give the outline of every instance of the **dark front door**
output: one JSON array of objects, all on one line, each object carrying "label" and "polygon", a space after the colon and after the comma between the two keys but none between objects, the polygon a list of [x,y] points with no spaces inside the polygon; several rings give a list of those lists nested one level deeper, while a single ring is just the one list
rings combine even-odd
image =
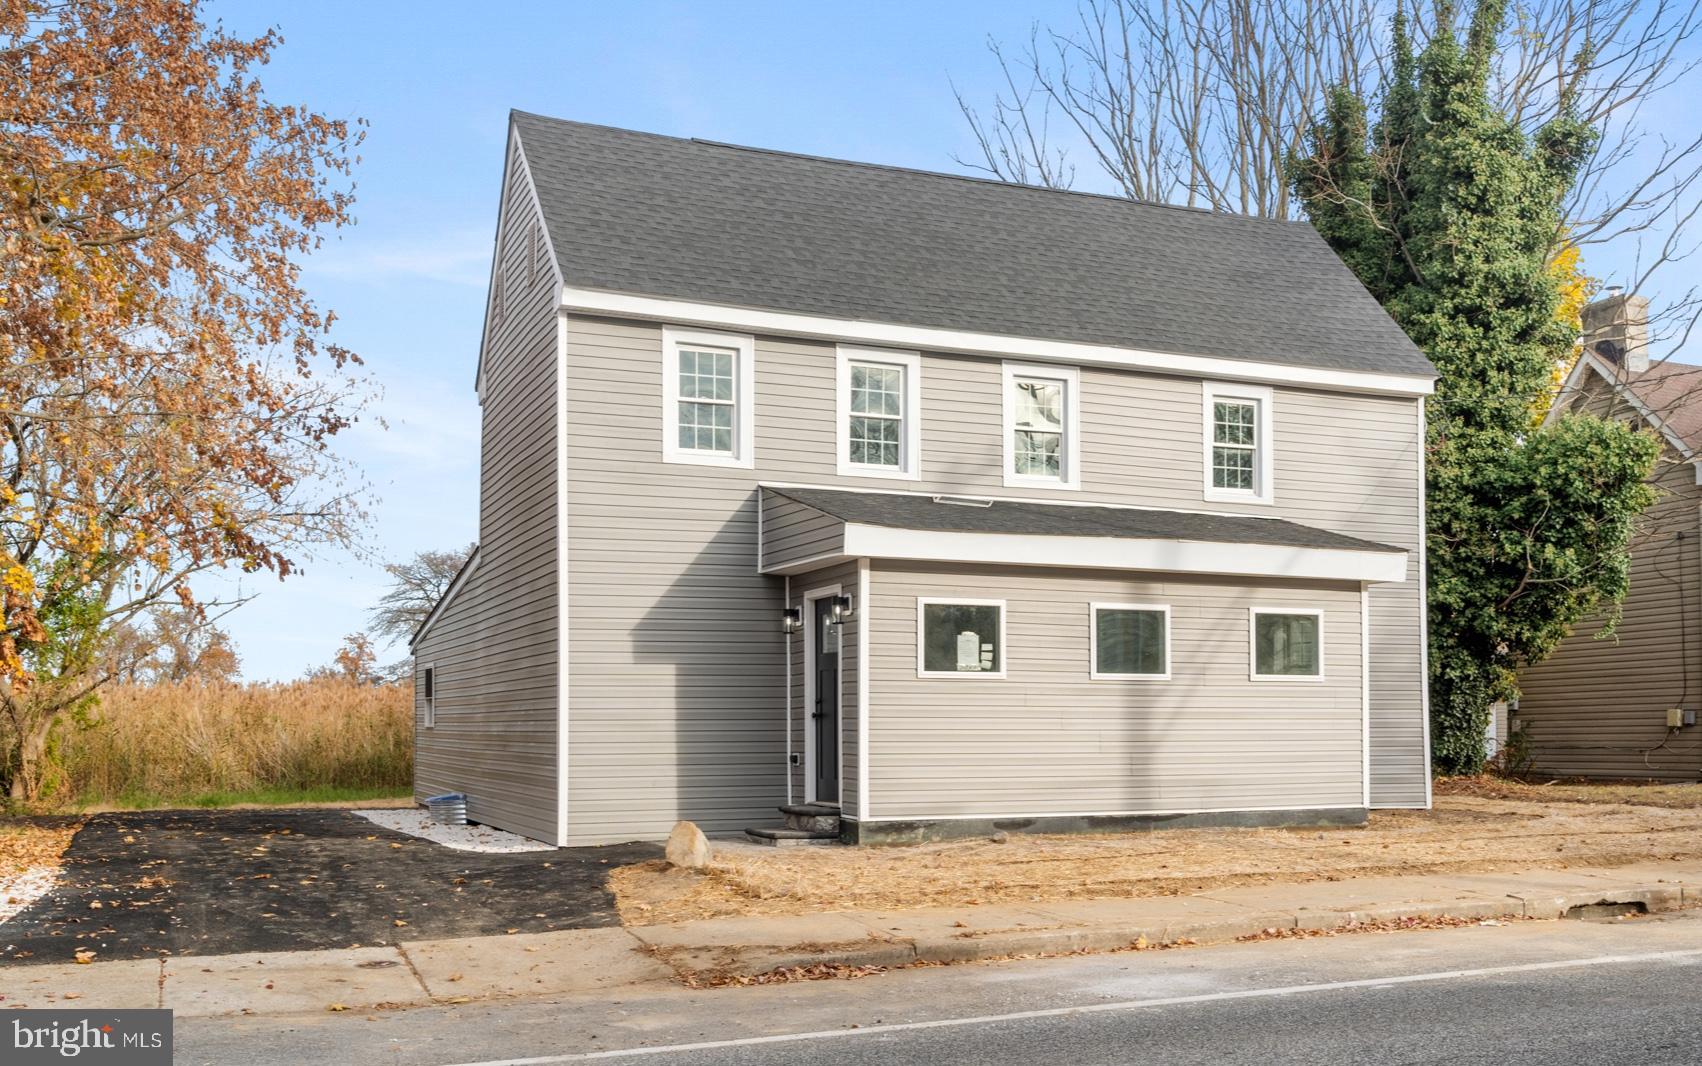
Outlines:
[{"label": "dark front door", "polygon": [[831,599],[824,598],[814,601],[815,662],[813,666],[815,679],[811,726],[813,730],[815,755],[814,776],[814,799],[819,802],[837,802],[839,798],[839,671],[841,627],[831,623]]}]

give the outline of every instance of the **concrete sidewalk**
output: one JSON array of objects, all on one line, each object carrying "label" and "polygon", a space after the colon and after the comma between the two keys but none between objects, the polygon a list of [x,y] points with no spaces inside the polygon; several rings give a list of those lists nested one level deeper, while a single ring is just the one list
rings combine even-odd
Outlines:
[{"label": "concrete sidewalk", "polygon": [[1688,861],[1594,870],[1536,870],[1513,874],[1413,876],[1241,887],[1186,896],[775,917],[725,918],[663,925],[427,941],[333,951],[265,953],[0,969],[0,1008],[77,1006],[170,1008],[183,1016],[383,1010],[497,998],[592,993],[649,982],[729,980],[812,964],[886,967],[1177,944],[1205,944],[1282,931],[1346,929],[1415,920],[1553,919],[1597,907],[1655,912],[1702,905],[1702,862]]}]

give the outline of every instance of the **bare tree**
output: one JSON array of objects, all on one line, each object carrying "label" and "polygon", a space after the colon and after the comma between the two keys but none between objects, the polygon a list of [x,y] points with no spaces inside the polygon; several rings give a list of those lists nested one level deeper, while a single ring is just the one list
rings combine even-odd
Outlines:
[{"label": "bare tree", "polygon": [[1360,90],[1381,59],[1375,42],[1385,20],[1376,0],[1082,0],[1075,24],[1062,31],[1035,25],[1026,44],[1014,54],[998,41],[988,42],[1007,86],[986,118],[958,92],[957,100],[978,143],[981,159],[958,161],[1006,180],[1069,188],[1077,177],[1072,152],[1086,154],[1128,197],[1280,218],[1292,217],[1298,207],[1287,188],[1286,163],[1331,86],[1344,83]]},{"label": "bare tree", "polygon": [[458,551],[422,551],[406,562],[387,564],[384,569],[391,579],[389,588],[369,615],[371,633],[383,640],[405,640],[410,638],[440,600],[473,551],[474,544]]},{"label": "bare tree", "polygon": [[[979,155],[958,163],[1008,181],[1068,189],[1078,179],[1077,160],[1084,160],[1127,197],[1277,218],[1300,214],[1287,180],[1287,164],[1337,84],[1374,99],[1387,74],[1390,23],[1399,0],[1082,0],[1074,22],[1061,28],[1035,26],[1020,48],[988,41],[1005,86],[985,111],[956,91]],[[1684,261],[1698,249],[1688,227],[1702,210],[1702,132],[1673,139],[1654,134],[1647,117],[1657,106],[1688,108],[1680,93],[1702,60],[1695,43],[1702,20],[1697,0],[1528,0],[1515,6],[1502,31],[1494,88],[1496,102],[1529,133],[1553,118],[1565,94],[1602,136],[1565,205],[1566,229],[1555,238],[1585,251],[1608,244],[1636,264],[1624,283],[1631,292],[1651,292],[1660,268]],[[1702,307],[1696,287],[1662,294],[1654,341],[1669,351],[1688,336]],[[1405,4],[1420,48],[1434,26],[1435,10],[1423,2]]]}]

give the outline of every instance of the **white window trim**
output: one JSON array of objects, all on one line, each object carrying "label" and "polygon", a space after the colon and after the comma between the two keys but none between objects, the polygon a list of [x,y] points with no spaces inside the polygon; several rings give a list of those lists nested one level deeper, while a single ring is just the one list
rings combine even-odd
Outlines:
[{"label": "white window trim", "polygon": [[[1326,647],[1324,613],[1323,609],[1270,607],[1255,607],[1249,609],[1248,645],[1249,649],[1249,679],[1254,682],[1299,683],[1321,683],[1325,681],[1326,659]],[[1277,675],[1261,674],[1257,672],[1257,618],[1262,615],[1308,615],[1317,618],[1318,648],[1318,673],[1314,675]]]},{"label": "white window trim", "polygon": [[[919,353],[841,344],[836,347],[836,443],[837,473],[841,476],[873,477],[890,479],[917,480],[921,475],[921,361]],[[850,380],[853,362],[901,368],[904,375],[900,465],[896,468],[865,464],[853,464],[849,458],[849,430],[851,393]]]},{"label": "white window trim", "polygon": [[[1080,488],[1081,447],[1080,426],[1080,373],[1079,368],[1003,362],[1002,367],[1003,445],[1003,485],[1013,487],[1076,490]],[[1016,474],[1014,470],[1015,452],[1014,441],[1016,406],[1014,394],[1015,379],[1030,377],[1060,382],[1064,385],[1064,429],[1062,437],[1061,479]]]},{"label": "white window trim", "polygon": [[434,729],[436,722],[435,703],[439,680],[435,674],[435,662],[427,662],[419,665],[419,676],[421,683],[428,672],[431,674],[432,680],[431,696],[422,695],[423,705],[423,716],[422,721],[424,729]]},{"label": "white window trim", "polygon": [[[1273,390],[1264,386],[1211,382],[1202,382],[1203,469],[1203,498],[1209,501],[1270,504],[1274,501],[1274,479]],[[1258,417],[1256,426],[1255,487],[1252,491],[1220,488],[1213,485],[1214,405],[1218,399],[1251,401],[1257,405]]]},{"label": "white window trim", "polygon": [[[664,462],[686,464],[722,466],[749,469],[754,467],[755,356],[753,336],[666,327],[662,331],[663,353],[662,449]],[[682,345],[698,345],[735,350],[734,449],[732,455],[680,448],[678,443],[679,375],[679,352]]]},{"label": "white window trim", "polygon": [[[1090,608],[1090,680],[1143,681],[1167,681],[1171,679],[1172,667],[1171,607],[1165,604],[1092,602]],[[1164,665],[1162,673],[1150,674],[1101,672],[1098,667],[1098,637],[1097,614],[1103,610],[1148,611],[1162,612],[1164,620]]]},{"label": "white window trim", "polygon": [[[1003,680],[1007,677],[1009,648],[1007,638],[1007,617],[1006,600],[949,597],[918,597],[916,603],[917,633],[917,677],[927,679],[956,679]],[[998,648],[999,670],[991,672],[969,671],[928,671],[925,667],[925,608],[931,605],[970,606],[996,606],[999,610],[999,623]]]}]

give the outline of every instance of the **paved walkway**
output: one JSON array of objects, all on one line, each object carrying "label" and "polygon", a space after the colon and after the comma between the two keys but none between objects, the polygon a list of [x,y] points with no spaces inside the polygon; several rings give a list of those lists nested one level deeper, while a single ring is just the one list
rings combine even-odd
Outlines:
[{"label": "paved walkway", "polygon": [[356,949],[243,954],[0,968],[0,1008],[53,1006],[168,1007],[185,1016],[369,1010],[606,990],[650,982],[724,980],[817,963],[887,967],[1126,948],[1140,944],[1210,943],[1287,930],[1328,930],[1423,919],[1555,919],[1581,908],[1663,911],[1702,905],[1702,863],[1693,860],[1608,869],[1388,878],[1240,887],[1190,896],[883,912],[843,912],[778,918],[726,918],[644,927],[606,928],[418,941]]}]

